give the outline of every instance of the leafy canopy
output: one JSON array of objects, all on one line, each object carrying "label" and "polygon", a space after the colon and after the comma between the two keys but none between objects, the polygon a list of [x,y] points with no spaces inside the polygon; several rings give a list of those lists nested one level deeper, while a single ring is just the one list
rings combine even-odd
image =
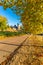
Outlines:
[{"label": "leafy canopy", "polygon": [[20,18],[26,32],[30,31],[28,32],[35,34],[42,33],[43,31],[43,0],[0,0],[0,5],[2,5],[5,9],[9,7],[10,8],[11,8],[13,12],[15,12],[18,16],[19,14],[21,18]]}]

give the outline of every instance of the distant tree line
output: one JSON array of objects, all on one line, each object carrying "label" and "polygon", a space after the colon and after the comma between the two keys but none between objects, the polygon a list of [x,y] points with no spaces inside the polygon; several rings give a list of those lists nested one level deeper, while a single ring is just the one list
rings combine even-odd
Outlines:
[{"label": "distant tree line", "polygon": [[[7,18],[3,16],[0,16],[0,31],[3,31],[8,29],[6,28],[11,28],[13,30],[14,27],[17,31],[18,30],[19,24],[18,22],[17,25],[9,25],[8,22]],[[20,26],[21,31],[22,30],[22,26]]]}]

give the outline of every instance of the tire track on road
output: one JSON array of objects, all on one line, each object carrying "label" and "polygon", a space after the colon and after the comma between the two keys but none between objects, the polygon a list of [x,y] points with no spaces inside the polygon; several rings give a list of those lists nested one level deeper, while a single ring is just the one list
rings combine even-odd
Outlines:
[{"label": "tire track on road", "polygon": [[[6,65],[11,61],[13,57],[21,47],[25,42],[26,41],[28,37],[16,48],[6,59],[6,60],[3,61],[0,65]],[[12,44],[11,43],[11,45],[12,45]]]}]

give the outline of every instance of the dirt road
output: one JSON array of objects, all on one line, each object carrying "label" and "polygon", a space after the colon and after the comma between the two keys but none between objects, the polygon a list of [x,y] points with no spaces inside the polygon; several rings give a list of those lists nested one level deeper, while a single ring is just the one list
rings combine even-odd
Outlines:
[{"label": "dirt road", "polygon": [[16,36],[18,37],[7,38],[3,40],[0,40],[0,63],[4,61],[7,57],[8,56],[18,47],[13,45],[15,44],[19,44],[20,45],[28,36],[29,35],[24,35],[22,36],[18,36],[20,37]]}]

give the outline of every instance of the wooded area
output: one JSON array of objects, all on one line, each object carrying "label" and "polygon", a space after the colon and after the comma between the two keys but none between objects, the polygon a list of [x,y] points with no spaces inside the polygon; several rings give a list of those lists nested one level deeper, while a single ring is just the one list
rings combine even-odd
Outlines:
[{"label": "wooded area", "polygon": [[24,27],[24,30],[27,32],[35,34],[43,33],[43,0],[0,0],[0,6],[3,6],[4,9],[9,8],[15,13],[20,16],[20,19]]}]

